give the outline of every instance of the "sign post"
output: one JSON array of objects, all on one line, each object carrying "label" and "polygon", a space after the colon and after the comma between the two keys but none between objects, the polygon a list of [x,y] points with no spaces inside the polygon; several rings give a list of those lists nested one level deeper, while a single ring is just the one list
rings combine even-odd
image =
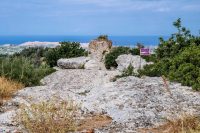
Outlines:
[{"label": "sign post", "polygon": [[140,48],[140,64],[139,69],[141,69],[141,56],[150,56],[151,54],[151,52],[149,48]]}]

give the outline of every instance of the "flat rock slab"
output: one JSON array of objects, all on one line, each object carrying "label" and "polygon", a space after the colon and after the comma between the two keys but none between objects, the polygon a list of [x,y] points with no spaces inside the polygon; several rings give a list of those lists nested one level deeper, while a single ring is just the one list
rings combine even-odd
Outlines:
[{"label": "flat rock slab", "polygon": [[86,62],[87,62],[91,59],[88,57],[76,57],[78,58],[73,58],[63,59],[59,59],[57,62],[58,67],[62,68],[63,69],[83,69]]},{"label": "flat rock slab", "polygon": [[[119,79],[115,82],[111,82],[111,79],[120,73],[116,71],[105,71],[73,69],[74,70],[60,70],[46,77],[42,80],[43,86],[25,88],[16,94],[15,98],[8,102],[7,106],[17,106],[12,110],[15,111],[18,104],[22,103],[29,104],[48,100],[56,96],[66,100],[70,99],[81,105],[81,109],[84,114],[104,114],[110,116],[112,119],[112,125],[95,130],[100,133],[115,132],[128,132],[136,132],[136,129],[141,128],[145,128],[155,126],[165,122],[163,118],[174,117],[181,114],[182,112],[187,113],[200,114],[200,94],[196,92],[193,92],[191,88],[182,86],[176,83],[169,83],[171,94],[167,91],[162,79],[158,77],[153,78],[148,77],[138,78],[133,76]],[[0,127],[2,128],[10,124],[10,117],[5,117],[6,112],[0,115]],[[9,130],[14,130],[13,127]],[[4,108],[9,108],[5,106]]]}]

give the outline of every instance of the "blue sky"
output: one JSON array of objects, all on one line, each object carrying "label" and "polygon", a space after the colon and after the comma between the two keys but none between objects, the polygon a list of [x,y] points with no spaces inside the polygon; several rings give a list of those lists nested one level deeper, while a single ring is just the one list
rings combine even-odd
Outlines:
[{"label": "blue sky", "polygon": [[200,0],[0,0],[0,35],[97,35],[101,34],[116,35],[169,35],[176,30],[172,26],[172,22],[178,18],[182,18],[183,24],[190,29],[194,34],[198,34],[200,29]]}]

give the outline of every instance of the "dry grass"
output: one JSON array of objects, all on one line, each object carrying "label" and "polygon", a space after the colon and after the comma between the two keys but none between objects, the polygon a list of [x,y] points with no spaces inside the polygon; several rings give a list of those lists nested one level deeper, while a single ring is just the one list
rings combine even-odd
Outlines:
[{"label": "dry grass", "polygon": [[3,104],[3,100],[0,96],[0,108]]},{"label": "dry grass", "polygon": [[87,131],[93,131],[95,129],[102,128],[100,127],[109,126],[107,125],[111,124],[112,120],[112,118],[106,115],[93,115],[95,116],[87,117],[79,122],[78,131],[82,131],[86,130]]},{"label": "dry grass", "polygon": [[168,120],[167,124],[165,126],[167,127],[167,131],[168,129],[170,133],[191,133],[198,132],[200,133],[200,118],[192,115],[184,115],[180,116],[178,119],[172,120]]},{"label": "dry grass", "polygon": [[14,93],[18,90],[24,88],[24,85],[20,83],[10,80],[7,79],[3,77],[0,77],[0,98],[1,96],[0,102],[4,99],[6,99],[12,97],[13,93]]},{"label": "dry grass", "polygon": [[167,119],[167,123],[156,128],[150,129],[145,129],[139,130],[140,132],[145,133],[150,133],[148,132],[155,133],[200,133],[200,118],[192,115],[185,115],[185,114],[181,116],[180,117],[168,120]]},{"label": "dry grass", "polygon": [[90,116],[86,115],[81,115],[79,108],[79,106],[75,105],[71,100],[70,102],[60,101],[56,99],[51,99],[51,100],[37,104],[33,104],[28,106],[24,105],[20,106],[20,110],[14,119],[20,126],[24,132],[33,133],[64,133],[76,131],[79,132],[93,133],[94,129],[100,128],[108,125],[112,122],[112,118],[108,116],[104,115],[94,115]]},{"label": "dry grass", "polygon": [[50,100],[50,101],[37,104],[29,105],[31,106],[26,106],[24,105],[20,107],[20,111],[16,118],[16,119],[19,123],[19,124],[23,125],[24,129],[30,133],[64,133],[72,131],[75,131],[77,128],[77,122],[76,118],[78,113],[78,109],[76,104],[75,106],[73,102],[67,102],[55,100]]}]

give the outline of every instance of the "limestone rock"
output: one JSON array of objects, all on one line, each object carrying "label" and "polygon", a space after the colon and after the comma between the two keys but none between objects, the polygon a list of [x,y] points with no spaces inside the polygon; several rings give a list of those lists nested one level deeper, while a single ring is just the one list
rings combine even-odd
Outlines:
[{"label": "limestone rock", "polygon": [[100,62],[103,60],[105,54],[109,52],[112,46],[112,42],[111,41],[101,40],[95,40],[91,41],[88,48],[90,53],[90,56],[94,59]]},{"label": "limestone rock", "polygon": [[60,68],[65,69],[83,69],[86,62],[87,62],[91,59],[88,57],[79,57],[75,58],[63,59],[59,59],[57,62],[57,64]]},{"label": "limestone rock", "polygon": [[139,128],[145,128],[155,126],[161,124],[166,120],[162,118],[167,118],[174,117],[181,114],[181,112],[187,113],[200,114],[200,94],[191,90],[192,88],[183,86],[177,83],[169,83],[170,94],[167,90],[161,77],[146,77],[140,78],[131,76],[119,79],[115,82],[110,82],[110,79],[119,74],[117,71],[88,70],[80,69],[75,69],[71,70],[67,69],[65,70],[60,70],[46,77],[42,80],[43,86],[31,87],[26,88],[16,93],[15,97],[6,104],[3,108],[8,108],[8,111],[0,114],[0,131],[8,131],[15,130],[19,127],[9,126],[11,121],[11,115],[17,110],[19,103],[30,104],[48,100],[56,96],[62,99],[67,100],[67,99],[74,100],[77,104],[81,105],[81,111],[85,114],[105,114],[111,117],[113,121],[111,125],[94,130],[100,133],[106,133],[111,131],[117,133],[125,132],[123,133],[135,132]]},{"label": "limestone rock", "polygon": [[134,68],[134,72],[135,70],[136,74],[138,69],[142,69],[145,65],[150,64],[152,64],[152,62],[146,62],[145,59],[144,59],[137,55],[126,54],[118,56],[118,59],[117,57],[116,61],[118,65],[117,70],[122,71],[127,68],[128,68],[129,65],[132,65]]},{"label": "limestone rock", "polygon": [[104,63],[100,62],[97,61],[93,59],[94,60],[91,60],[85,63],[84,69],[85,68],[87,70],[106,70]]}]

